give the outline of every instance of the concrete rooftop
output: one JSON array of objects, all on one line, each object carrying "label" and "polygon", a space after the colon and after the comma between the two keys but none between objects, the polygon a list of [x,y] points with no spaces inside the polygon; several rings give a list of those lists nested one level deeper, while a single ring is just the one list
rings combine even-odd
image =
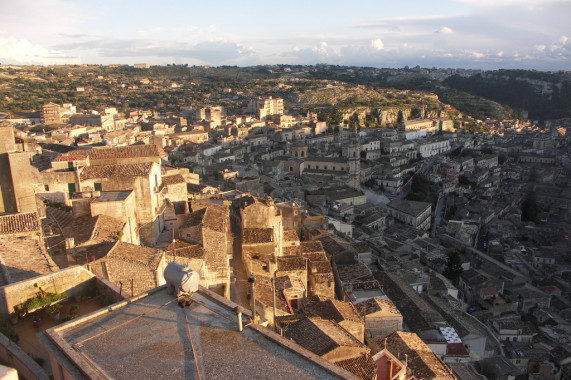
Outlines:
[{"label": "concrete rooftop", "polygon": [[[317,379],[352,378],[351,374],[329,363],[274,333],[258,325],[245,326],[243,332],[237,332],[237,318],[233,310],[234,304],[202,288],[193,294],[194,304],[185,308],[180,308],[175,298],[167,293],[165,287],[159,287],[136,297],[46,331],[41,340],[75,378],[123,378],[154,379],[159,377],[173,379],[226,379],[235,378],[264,379],[268,378]],[[244,326],[250,319],[244,315]]]}]

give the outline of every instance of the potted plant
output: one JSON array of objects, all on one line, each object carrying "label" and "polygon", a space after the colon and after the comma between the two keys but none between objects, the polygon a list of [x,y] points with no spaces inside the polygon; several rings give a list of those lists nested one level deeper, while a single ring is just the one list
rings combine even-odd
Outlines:
[{"label": "potted plant", "polygon": [[22,318],[27,314],[27,311],[23,304],[20,304],[15,306],[15,314],[16,312],[18,316]]},{"label": "potted plant", "polygon": [[18,313],[14,312],[12,313],[10,313],[9,317],[12,325],[16,325],[18,322]]},{"label": "potted plant", "polygon": [[47,307],[46,308],[47,313],[56,321],[58,321],[60,317],[60,312],[62,308],[63,307],[59,304],[55,304]]},{"label": "potted plant", "polygon": [[78,305],[74,305],[70,307],[70,315],[77,315],[78,311]]},{"label": "potted plant", "polygon": [[39,325],[40,320],[41,320],[39,316],[35,315],[37,316],[34,316],[33,321],[33,325],[34,327],[38,327]]},{"label": "potted plant", "polygon": [[8,335],[9,339],[15,343],[18,343],[19,339],[19,334],[13,329],[15,328],[10,328]]}]

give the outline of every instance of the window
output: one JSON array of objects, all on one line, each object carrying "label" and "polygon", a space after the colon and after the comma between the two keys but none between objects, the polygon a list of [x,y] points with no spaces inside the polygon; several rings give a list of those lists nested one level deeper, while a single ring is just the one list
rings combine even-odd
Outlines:
[{"label": "window", "polygon": [[67,164],[68,166],[68,170],[73,170],[73,162],[69,161]]},{"label": "window", "polygon": [[290,166],[289,171],[292,172],[293,172],[293,167]]},{"label": "window", "polygon": [[102,184],[100,183],[94,183],[94,190],[97,191],[101,191],[102,189]]},{"label": "window", "polygon": [[44,189],[45,191],[49,191],[49,185],[44,185]]},{"label": "window", "polygon": [[75,192],[76,190],[75,183],[68,183],[68,191],[70,199],[71,197]]}]

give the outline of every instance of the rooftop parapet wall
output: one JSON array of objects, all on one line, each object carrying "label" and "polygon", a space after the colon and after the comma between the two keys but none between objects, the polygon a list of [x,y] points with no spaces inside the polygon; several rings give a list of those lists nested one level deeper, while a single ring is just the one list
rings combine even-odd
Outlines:
[{"label": "rooftop parapet wall", "polygon": [[70,297],[74,295],[82,295],[86,292],[96,288],[95,275],[79,265],[68,268],[27,280],[4,286],[0,288],[0,315],[7,317],[9,313],[14,312],[14,307],[22,303],[35,296],[39,289],[35,284],[42,286],[46,292],[57,293],[65,293]]}]

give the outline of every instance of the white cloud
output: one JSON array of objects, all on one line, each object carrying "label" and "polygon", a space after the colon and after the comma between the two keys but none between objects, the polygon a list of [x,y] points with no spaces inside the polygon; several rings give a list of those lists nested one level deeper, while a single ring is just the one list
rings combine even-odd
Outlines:
[{"label": "white cloud", "polygon": [[562,36],[559,38],[559,42],[563,44],[566,44],[569,39],[567,36]]},{"label": "white cloud", "polygon": [[318,45],[320,46],[312,48],[312,51],[320,55],[327,56],[329,55],[328,46],[327,42],[323,41]]},{"label": "white cloud", "polygon": [[383,50],[384,46],[384,45],[381,39],[376,39],[371,41],[371,47],[375,50],[379,50],[377,51]]},{"label": "white cloud", "polygon": [[542,44],[540,45],[536,45],[535,48],[536,50],[541,52],[545,51],[546,47],[547,46]]},{"label": "white cloud", "polygon": [[9,36],[5,31],[0,31],[0,60],[2,63],[15,64],[76,64],[81,62],[80,58],[67,56],[63,53],[58,51],[48,49],[40,45],[31,42],[25,39]]},{"label": "white cloud", "polygon": [[440,29],[435,32],[435,33],[448,35],[453,34],[456,32],[452,29],[446,26],[442,26]]}]

